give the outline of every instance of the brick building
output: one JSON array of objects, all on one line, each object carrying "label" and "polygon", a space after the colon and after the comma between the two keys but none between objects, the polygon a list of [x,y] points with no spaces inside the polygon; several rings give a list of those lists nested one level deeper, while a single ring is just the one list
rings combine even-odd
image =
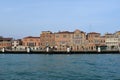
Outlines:
[{"label": "brick building", "polygon": [[47,47],[52,48],[54,47],[55,43],[55,37],[54,33],[53,33],[50,31],[42,31],[42,33],[40,35],[40,42],[41,40],[40,45],[42,49],[42,50],[46,50]]},{"label": "brick building", "polygon": [[72,34],[71,36],[72,32],[64,31],[61,32],[59,32],[55,33],[55,48],[60,51],[66,51],[69,46],[70,48],[71,42],[71,40],[72,36],[71,38]]},{"label": "brick building", "polygon": [[35,37],[29,36],[22,39],[22,44],[26,49],[28,47],[32,49],[33,50],[39,50],[41,48],[40,45],[40,37]]},{"label": "brick building", "polygon": [[105,37],[103,35],[102,37],[100,33],[92,32],[87,34],[88,45],[87,46],[89,51],[96,51],[98,47],[105,47],[106,46],[105,43]]},{"label": "brick building", "polygon": [[7,49],[11,49],[12,45],[12,38],[6,38],[0,37],[0,49],[5,48]]}]

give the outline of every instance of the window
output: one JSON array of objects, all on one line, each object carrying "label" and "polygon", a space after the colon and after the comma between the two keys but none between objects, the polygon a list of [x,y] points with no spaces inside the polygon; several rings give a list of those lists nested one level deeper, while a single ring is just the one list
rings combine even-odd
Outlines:
[{"label": "window", "polygon": [[28,43],[28,46],[35,46],[34,43]]},{"label": "window", "polygon": [[66,42],[65,41],[61,41],[60,44],[65,44]]},{"label": "window", "polygon": [[56,35],[56,38],[59,38],[59,35]]},{"label": "window", "polygon": [[42,46],[42,43],[41,44]]},{"label": "window", "polygon": [[75,44],[80,44],[80,40],[75,40]]},{"label": "window", "polygon": [[68,35],[63,35],[63,38],[66,38],[67,36]]},{"label": "window", "polygon": [[74,36],[79,37],[78,33],[77,35]]}]

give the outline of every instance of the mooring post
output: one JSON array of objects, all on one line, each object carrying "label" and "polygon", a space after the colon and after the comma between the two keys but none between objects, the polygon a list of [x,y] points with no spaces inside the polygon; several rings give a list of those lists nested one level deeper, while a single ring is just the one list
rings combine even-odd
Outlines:
[{"label": "mooring post", "polygon": [[5,52],[5,48],[2,48],[2,52],[4,53]]},{"label": "mooring post", "polygon": [[27,50],[28,54],[30,52],[30,48],[28,46]]},{"label": "mooring post", "polygon": [[98,48],[98,52],[101,52],[101,48],[99,46]]}]

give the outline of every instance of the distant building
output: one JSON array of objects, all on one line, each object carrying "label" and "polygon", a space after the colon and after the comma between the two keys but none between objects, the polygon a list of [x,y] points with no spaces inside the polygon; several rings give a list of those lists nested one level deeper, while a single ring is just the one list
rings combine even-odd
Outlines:
[{"label": "distant building", "polygon": [[120,52],[120,31],[118,31],[114,34],[117,35],[118,39],[118,44],[119,50]]},{"label": "distant building", "polygon": [[12,45],[12,38],[6,38],[0,37],[0,49],[5,48],[7,49],[11,49]]},{"label": "distant building", "polygon": [[66,51],[69,46],[70,48],[71,42],[72,34],[71,36],[72,32],[64,31],[60,32],[55,33],[55,46],[56,50],[62,51]]},{"label": "distant building", "polygon": [[106,47],[105,41],[105,37],[103,36],[101,36],[101,34],[96,32],[92,32],[87,34],[88,45],[86,46],[88,46],[88,50],[91,51],[96,51],[98,47]]},{"label": "distant building", "polygon": [[54,47],[55,43],[55,37],[54,33],[53,33],[50,31],[42,31],[42,33],[40,35],[40,45],[42,49],[42,50],[46,50],[47,47],[52,48]]},{"label": "distant building", "polygon": [[22,45],[26,47],[24,48],[28,48],[28,47],[32,49],[33,50],[37,50],[41,48],[40,45],[40,37],[36,37],[28,36],[29,37],[24,37],[22,40]]},{"label": "distant building", "polygon": [[108,50],[118,50],[119,45],[118,41],[119,43],[118,34],[117,36],[115,32],[115,34],[110,33],[106,33],[108,34],[105,34],[105,40],[107,47]]},{"label": "distant building", "polygon": [[71,39],[71,43],[70,44],[73,51],[81,51],[86,50],[86,33],[82,31],[78,30],[75,30],[72,34]]},{"label": "distant building", "polygon": [[12,40],[12,49],[16,49],[14,50],[19,49],[20,49],[20,46],[22,46],[22,40],[20,39],[16,39],[18,40]]}]

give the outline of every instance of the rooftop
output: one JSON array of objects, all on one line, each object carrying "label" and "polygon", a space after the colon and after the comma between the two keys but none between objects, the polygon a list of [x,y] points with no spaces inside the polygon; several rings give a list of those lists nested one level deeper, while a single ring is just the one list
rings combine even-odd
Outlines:
[{"label": "rooftop", "polygon": [[65,31],[61,31],[63,32],[58,32],[55,34],[67,34],[65,33],[70,34],[74,32]]},{"label": "rooftop", "polygon": [[24,37],[24,39],[29,38],[41,38],[39,37],[27,36],[28,37]]},{"label": "rooftop", "polygon": [[89,33],[87,34],[99,34],[101,33],[93,32],[91,32]]},{"label": "rooftop", "polygon": [[0,38],[0,41],[11,41],[13,39],[11,38]]}]

